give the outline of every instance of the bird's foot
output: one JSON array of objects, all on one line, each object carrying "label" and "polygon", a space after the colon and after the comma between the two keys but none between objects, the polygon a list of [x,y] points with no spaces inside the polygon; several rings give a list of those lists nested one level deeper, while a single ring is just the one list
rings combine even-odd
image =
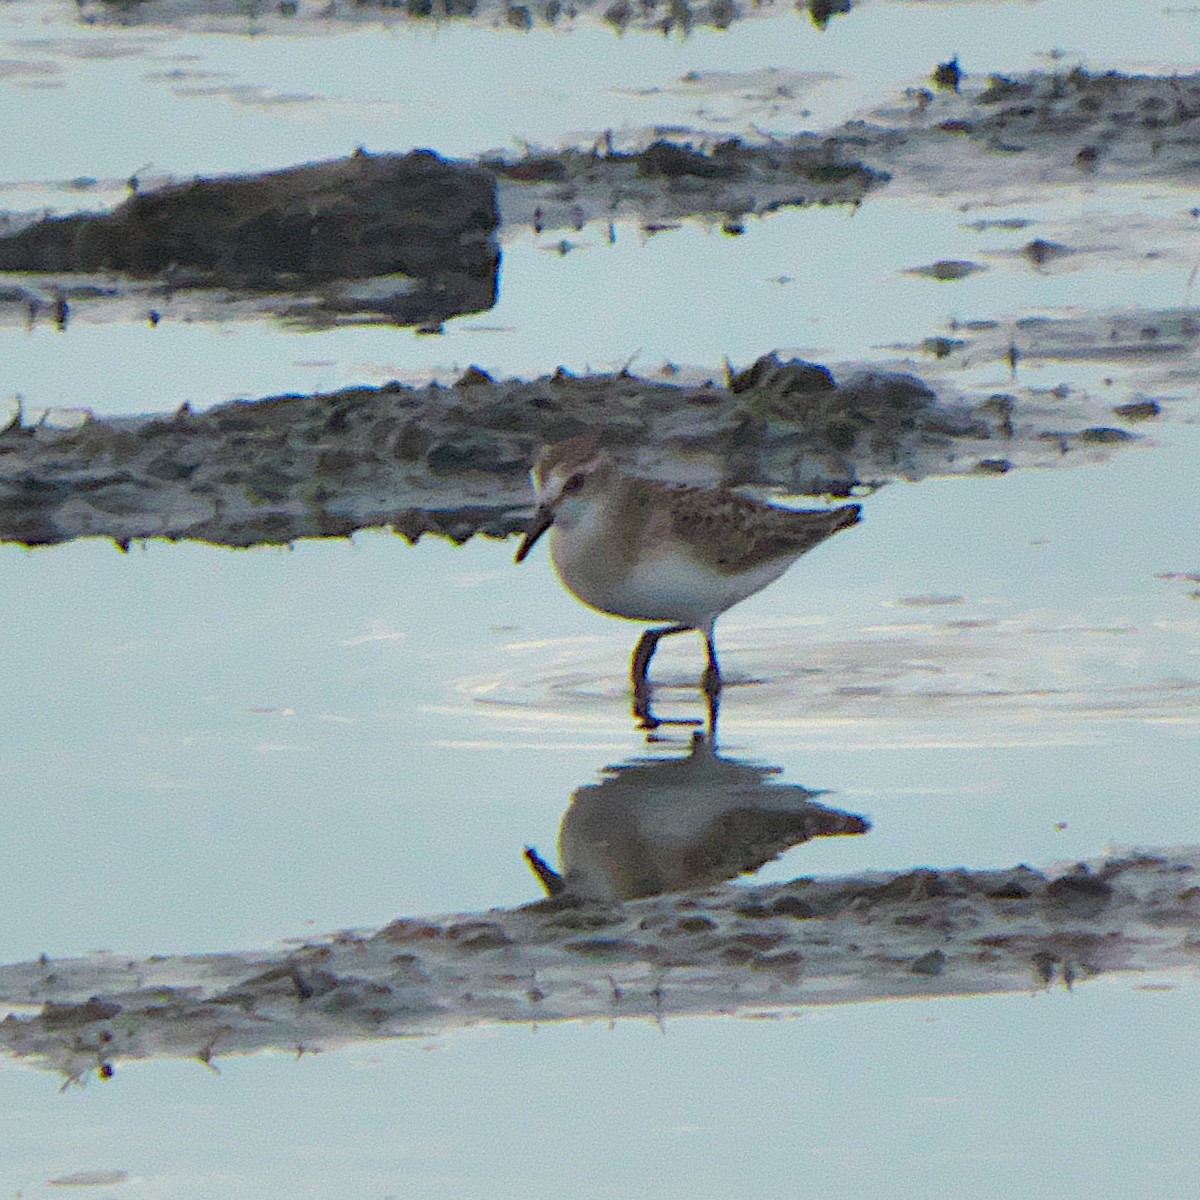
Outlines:
[{"label": "bird's foot", "polygon": [[648,701],[642,705],[636,698],[631,710],[638,730],[652,733],[665,726],[682,726],[693,727],[700,726],[705,723],[697,718],[659,718],[652,713]]},{"label": "bird's foot", "polygon": [[651,734],[665,726],[681,726],[694,727],[704,724],[701,720],[694,718],[662,718],[655,716],[652,711],[649,685],[644,680],[640,686],[635,686],[633,695],[632,712],[637,728]]}]

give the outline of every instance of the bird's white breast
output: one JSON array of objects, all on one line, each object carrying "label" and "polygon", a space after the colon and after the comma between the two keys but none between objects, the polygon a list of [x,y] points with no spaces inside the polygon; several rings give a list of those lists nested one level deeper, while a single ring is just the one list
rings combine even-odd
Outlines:
[{"label": "bird's white breast", "polygon": [[706,629],[717,615],[776,580],[791,565],[787,559],[773,561],[736,575],[725,574],[701,563],[681,542],[673,541],[653,547],[641,546],[635,556],[623,551],[618,531],[605,529],[598,510],[592,509],[567,528],[554,527],[551,537],[551,558],[564,585],[584,603],[609,614],[640,621],[679,623]]}]

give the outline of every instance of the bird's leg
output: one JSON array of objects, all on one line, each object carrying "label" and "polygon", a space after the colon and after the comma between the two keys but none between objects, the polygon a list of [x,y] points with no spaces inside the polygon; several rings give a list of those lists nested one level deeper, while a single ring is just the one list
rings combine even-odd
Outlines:
[{"label": "bird's leg", "polygon": [[707,710],[707,739],[710,745],[715,749],[716,745],[717,729],[719,710],[719,692],[710,694],[706,690]]},{"label": "bird's leg", "polygon": [[649,664],[662,637],[688,631],[692,628],[683,624],[653,628],[645,631],[636,646],[631,662],[631,679],[633,694],[633,714],[643,728],[654,729],[659,723],[650,713],[650,691],[647,675]]},{"label": "bird's leg", "polygon": [[637,644],[631,662],[631,678],[635,692],[647,686],[647,671],[660,639],[665,636],[689,631],[691,627],[683,624],[653,628],[645,631]]},{"label": "bird's leg", "polygon": [[713,635],[710,629],[704,632],[707,655],[707,666],[703,676],[702,685],[704,693],[714,707],[722,687],[722,681],[717,660]]}]

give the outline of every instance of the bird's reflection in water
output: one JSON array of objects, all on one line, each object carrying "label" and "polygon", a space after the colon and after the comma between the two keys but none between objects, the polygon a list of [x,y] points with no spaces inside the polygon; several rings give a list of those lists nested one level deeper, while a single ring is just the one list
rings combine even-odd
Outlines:
[{"label": "bird's reflection in water", "polygon": [[559,843],[560,868],[556,872],[530,847],[525,857],[553,900],[612,902],[713,886],[759,868],[791,847],[816,837],[865,833],[870,825],[864,818],[812,802],[821,793],[775,780],[781,769],[720,756],[710,739],[696,732],[688,756],[670,759],[641,758],[606,768],[601,782],[577,788],[561,824]]}]

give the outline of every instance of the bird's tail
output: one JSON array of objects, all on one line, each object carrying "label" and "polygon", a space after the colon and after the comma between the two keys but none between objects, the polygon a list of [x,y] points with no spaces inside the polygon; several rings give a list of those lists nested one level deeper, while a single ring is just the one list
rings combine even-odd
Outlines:
[{"label": "bird's tail", "polygon": [[837,532],[843,529],[848,528],[860,522],[861,518],[861,505],[855,503],[846,505],[832,511],[837,518],[831,532]]}]

